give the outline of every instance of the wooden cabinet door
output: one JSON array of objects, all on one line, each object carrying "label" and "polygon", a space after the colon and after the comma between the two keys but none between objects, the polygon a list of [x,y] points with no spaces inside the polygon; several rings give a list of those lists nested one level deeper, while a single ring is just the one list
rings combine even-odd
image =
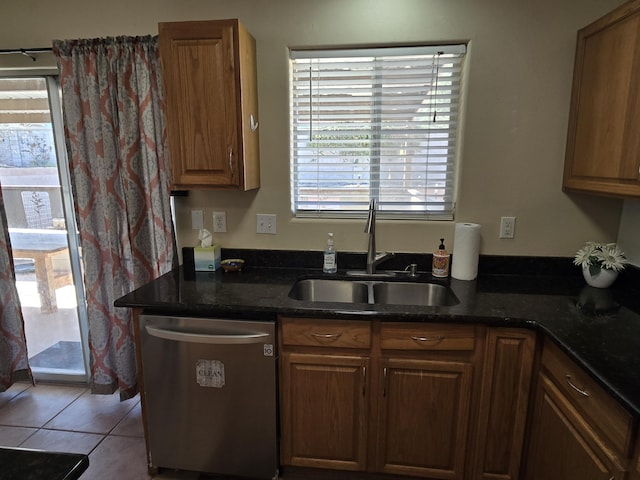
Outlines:
[{"label": "wooden cabinet door", "polygon": [[599,438],[584,419],[548,377],[540,373],[532,428],[531,441],[526,470],[525,480],[622,480],[624,476],[623,469],[612,455],[610,450]]},{"label": "wooden cabinet door", "polygon": [[629,480],[640,480],[640,435],[637,436],[636,443],[636,450],[631,463],[630,471],[629,476]]},{"label": "wooden cabinet door", "polygon": [[282,450],[281,457],[283,465],[349,470],[365,470],[368,404],[368,385],[369,357],[327,353],[321,354],[299,353],[282,353],[281,388]]},{"label": "wooden cabinet door", "polygon": [[487,335],[484,371],[476,438],[474,448],[474,479],[491,480],[518,480],[522,455],[532,376],[536,337],[534,332],[521,329],[490,328]]},{"label": "wooden cabinet door", "polygon": [[462,479],[467,441],[472,383],[472,364],[461,361],[434,360],[382,357],[381,362],[382,371],[378,433],[377,470],[385,473],[426,477],[436,479]]},{"label": "wooden cabinet door", "polygon": [[212,21],[173,22],[159,23],[159,42],[162,65],[173,186],[178,189],[196,187],[208,188],[215,187],[249,189],[259,187],[257,123],[257,94],[255,64],[255,41],[237,20],[216,20]]},{"label": "wooden cabinet door", "polygon": [[567,190],[572,190],[640,198],[640,139],[637,133],[640,128],[640,4],[638,0],[625,4],[578,32],[577,46],[568,134],[563,187]]}]

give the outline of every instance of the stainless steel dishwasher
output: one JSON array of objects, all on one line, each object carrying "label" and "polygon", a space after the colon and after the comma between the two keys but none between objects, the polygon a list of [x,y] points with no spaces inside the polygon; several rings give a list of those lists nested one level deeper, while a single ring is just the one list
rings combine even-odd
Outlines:
[{"label": "stainless steel dishwasher", "polygon": [[278,478],[277,408],[276,403],[276,355],[275,322],[140,315],[140,335],[146,412],[151,462],[154,467],[178,469],[254,478]]}]

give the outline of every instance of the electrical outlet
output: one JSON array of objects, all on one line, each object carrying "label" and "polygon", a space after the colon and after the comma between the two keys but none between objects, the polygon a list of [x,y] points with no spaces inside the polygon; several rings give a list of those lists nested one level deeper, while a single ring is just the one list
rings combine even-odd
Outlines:
[{"label": "electrical outlet", "polygon": [[199,230],[203,229],[203,211],[201,210],[193,210],[191,211],[192,221],[192,229]]},{"label": "electrical outlet", "polygon": [[261,234],[276,234],[276,214],[257,214],[256,233]]},{"label": "electrical outlet", "polygon": [[213,212],[213,229],[214,233],[223,233],[227,232],[226,212]]},{"label": "electrical outlet", "polygon": [[510,239],[514,238],[515,234],[515,225],[516,217],[501,217],[500,229],[500,233],[499,237],[501,238]]}]

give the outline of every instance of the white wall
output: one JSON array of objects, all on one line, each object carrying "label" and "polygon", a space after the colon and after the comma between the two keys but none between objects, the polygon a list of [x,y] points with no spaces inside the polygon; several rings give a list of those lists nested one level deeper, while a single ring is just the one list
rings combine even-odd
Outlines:
[{"label": "white wall", "polygon": [[620,246],[625,253],[629,261],[634,265],[640,267],[640,200],[626,200],[624,203],[618,236],[618,242]]},{"label": "white wall", "polygon": [[[225,247],[321,250],[328,231],[334,231],[338,250],[365,251],[366,241],[362,221],[306,220],[291,218],[289,192],[288,85],[287,47],[332,46],[468,41],[459,187],[456,220],[482,223],[482,254],[570,256],[586,241],[616,241],[623,202],[619,200],[561,193],[561,184],[576,35],[578,29],[620,4],[622,0],[216,0],[147,0],[98,2],[94,0],[55,2],[32,0],[3,6],[4,25],[0,32],[0,49],[48,46],[53,38],[79,38],[157,33],[157,22],[238,17],[257,40],[262,188],[253,192],[193,192],[187,199],[176,199],[179,243],[195,245],[198,233],[190,229],[190,209],[205,209],[205,226],[212,229],[212,210],[227,211],[228,232],[215,237]],[[380,221],[378,227],[378,249],[430,253],[443,235],[451,248],[453,222]],[[255,213],[276,213],[278,234],[274,236],[255,234]],[[500,216],[517,216],[515,240],[498,239]]]}]

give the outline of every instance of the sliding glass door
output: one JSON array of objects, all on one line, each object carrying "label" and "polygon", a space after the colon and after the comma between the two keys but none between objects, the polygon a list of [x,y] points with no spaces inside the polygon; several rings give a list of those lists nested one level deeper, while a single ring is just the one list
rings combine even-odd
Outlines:
[{"label": "sliding glass door", "polygon": [[0,178],[13,251],[18,291],[24,317],[29,359],[36,380],[86,382],[88,369],[87,326],[81,267],[81,256],[72,200],[69,174],[64,145],[59,89],[56,76],[24,78],[0,78]]}]

